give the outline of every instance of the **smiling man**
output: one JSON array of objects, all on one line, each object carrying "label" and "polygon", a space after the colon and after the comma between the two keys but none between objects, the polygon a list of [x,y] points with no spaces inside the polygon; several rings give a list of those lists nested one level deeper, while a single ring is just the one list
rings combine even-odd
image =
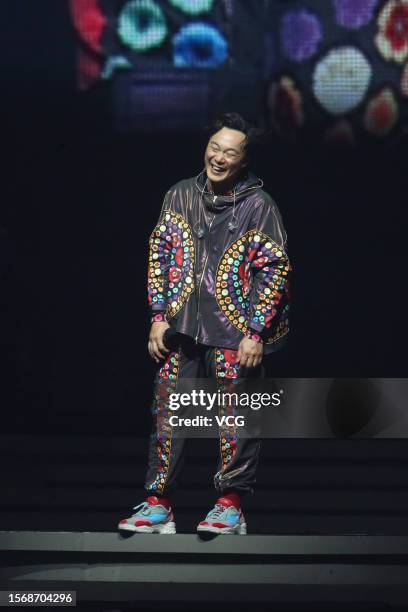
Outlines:
[{"label": "smiling man", "polygon": [[[150,533],[176,533],[170,498],[182,466],[185,439],[173,436],[170,423],[169,396],[176,391],[180,378],[213,377],[219,389],[230,391],[240,378],[263,376],[262,356],[280,349],[288,331],[288,285],[289,263],[286,251],[286,235],[275,201],[262,189],[263,183],[249,171],[251,153],[259,139],[259,132],[236,113],[221,115],[212,126],[204,157],[204,170],[196,177],[180,181],[167,192],[158,222],[150,238],[148,288],[152,319],[148,348],[151,357],[159,364],[156,376],[152,409],[154,426],[150,441],[149,461],[145,485],[147,500],[135,508],[136,513],[118,523],[121,530]],[[246,524],[241,507],[241,496],[253,490],[260,447],[259,439],[240,437],[236,427],[219,427],[219,464],[213,483],[219,496],[214,507],[198,525],[197,530],[223,534],[246,534]],[[233,414],[233,406],[227,406],[226,411]]]}]

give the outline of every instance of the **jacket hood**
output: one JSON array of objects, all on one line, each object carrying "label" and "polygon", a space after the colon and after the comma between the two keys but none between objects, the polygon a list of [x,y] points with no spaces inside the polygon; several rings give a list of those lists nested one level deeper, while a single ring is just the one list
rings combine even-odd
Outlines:
[{"label": "jacket hood", "polygon": [[204,169],[196,178],[196,187],[201,194],[207,208],[213,211],[221,211],[230,206],[233,206],[234,202],[236,203],[245,198],[250,194],[255,192],[263,187],[263,181],[250,172],[246,172],[235,185],[235,195],[216,195],[209,190],[207,176]]}]

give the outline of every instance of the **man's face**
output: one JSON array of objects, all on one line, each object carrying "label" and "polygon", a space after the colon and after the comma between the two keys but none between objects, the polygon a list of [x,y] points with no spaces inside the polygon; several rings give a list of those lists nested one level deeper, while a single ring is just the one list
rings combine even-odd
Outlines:
[{"label": "man's face", "polygon": [[214,187],[220,188],[233,186],[238,176],[247,163],[244,151],[245,136],[244,132],[224,127],[210,137],[205,153],[205,169],[208,177]]}]

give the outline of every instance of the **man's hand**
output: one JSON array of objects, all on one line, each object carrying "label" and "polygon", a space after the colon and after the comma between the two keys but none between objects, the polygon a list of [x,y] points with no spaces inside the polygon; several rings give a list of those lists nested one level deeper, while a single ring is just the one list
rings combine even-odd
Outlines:
[{"label": "man's hand", "polygon": [[162,321],[160,322],[154,322],[151,327],[148,344],[148,348],[150,356],[157,362],[165,358],[167,352],[168,354],[170,350],[166,348],[163,342],[163,336],[165,332],[170,326],[166,321]]},{"label": "man's hand", "polygon": [[253,368],[257,366],[261,363],[263,355],[263,343],[244,337],[241,341],[238,348],[237,357],[236,362],[243,366],[249,368]]}]

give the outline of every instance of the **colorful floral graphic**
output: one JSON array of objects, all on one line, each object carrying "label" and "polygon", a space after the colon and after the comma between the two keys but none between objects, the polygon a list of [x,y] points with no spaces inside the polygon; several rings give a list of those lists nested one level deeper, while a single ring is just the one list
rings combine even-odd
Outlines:
[{"label": "colorful floral graphic", "polygon": [[207,12],[211,10],[213,4],[213,0],[170,0],[171,4],[185,13],[191,15],[196,15]]},{"label": "colorful floral graphic", "polygon": [[[151,234],[149,242],[150,246],[148,270],[148,294],[149,304],[153,306],[153,310],[166,310],[167,319],[173,317],[184,304],[194,289],[194,249],[191,228],[183,217],[177,213],[171,212],[166,212]],[[172,245],[184,242],[186,248]]]},{"label": "colorful floral graphic", "polygon": [[272,83],[269,89],[267,104],[271,114],[272,122],[278,130],[284,133],[289,134],[302,125],[304,119],[302,105],[302,98],[300,93],[296,87],[294,82],[289,76],[282,76],[278,83]]},{"label": "colorful floral graphic", "polygon": [[339,25],[353,29],[357,29],[368,23],[372,19],[374,11],[379,0],[334,0],[334,6],[336,13],[336,20]]},{"label": "colorful floral graphic", "polygon": [[335,115],[346,113],[356,107],[363,99],[367,92],[372,72],[370,65],[360,50],[350,46],[333,49],[316,65],[313,77],[313,91],[316,98],[322,106],[330,113]]},{"label": "colorful floral graphic", "polygon": [[396,123],[398,119],[398,105],[393,91],[389,88],[385,88],[368,103],[364,117],[364,125],[368,132],[376,136],[382,137],[387,135]]},{"label": "colorful floral graphic", "polygon": [[177,248],[181,247],[182,242],[180,237],[178,233],[174,232],[171,234],[173,248]]},{"label": "colorful floral graphic", "polygon": [[225,62],[228,56],[228,50],[227,43],[223,36],[215,27],[203,22],[197,22],[183,26],[173,39],[174,55],[174,65],[180,67],[193,67],[206,68],[219,66]]},{"label": "colorful floral graphic", "polygon": [[144,52],[161,45],[167,35],[167,28],[164,15],[160,7],[151,0],[133,0],[125,5],[119,16],[118,23],[118,34],[123,43],[135,51],[140,52]]},{"label": "colorful floral graphic", "polygon": [[184,249],[181,247],[180,247],[176,249],[172,249],[172,253],[174,253],[174,259],[176,263],[178,266],[182,266],[183,262],[184,253]]},{"label": "colorful floral graphic", "polygon": [[317,50],[318,45],[322,38],[321,26],[317,17],[311,12],[304,10],[289,11],[282,17],[281,32],[281,44],[283,52],[290,59],[300,62],[313,56]]},{"label": "colorful floral graphic", "polygon": [[392,60],[398,62],[403,62],[408,56],[408,0],[390,0],[383,8],[378,18],[379,31],[375,39],[376,45],[380,52],[386,60]]},{"label": "colorful floral graphic", "polygon": [[169,271],[169,278],[171,282],[176,283],[180,281],[181,277],[181,272],[180,268],[175,267],[171,267]]},{"label": "colorful floral graphic", "polygon": [[[215,295],[219,306],[225,317],[238,329],[244,333],[248,332],[248,327],[259,332],[276,317],[276,308],[286,291],[287,279],[290,268],[289,261],[283,247],[274,242],[269,236],[253,228],[229,246],[222,256],[217,270]],[[262,282],[263,286],[258,295],[258,300],[253,304],[252,317],[250,321],[245,317],[245,311],[249,307],[250,297],[244,294],[246,272],[239,268],[243,265],[259,269],[258,261],[261,257],[263,263],[262,270],[263,278]],[[288,331],[288,313],[284,308],[279,316],[276,326],[269,331],[270,335],[266,340],[267,344],[274,342]]]}]

